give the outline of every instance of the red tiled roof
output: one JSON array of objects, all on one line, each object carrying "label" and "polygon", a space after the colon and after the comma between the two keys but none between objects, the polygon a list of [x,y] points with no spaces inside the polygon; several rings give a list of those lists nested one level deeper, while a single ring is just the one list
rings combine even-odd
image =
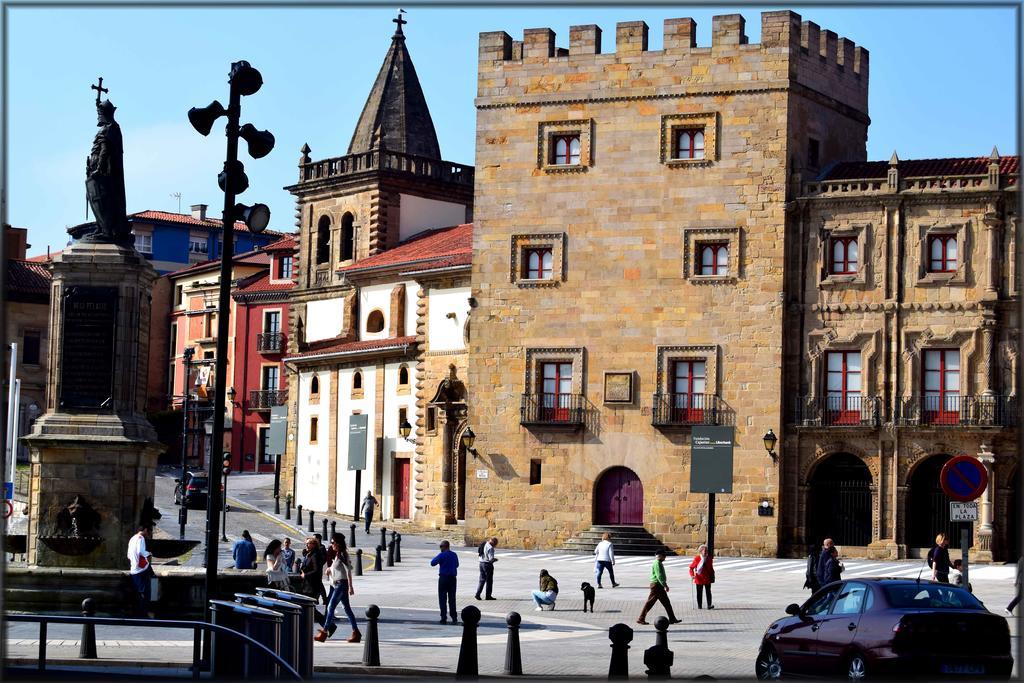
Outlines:
[{"label": "red tiled roof", "polygon": [[[987,175],[990,157],[972,157],[970,158],[952,158],[905,160],[899,160],[899,173],[902,178],[948,176]],[[843,162],[836,165],[823,176],[821,180],[886,178],[889,166],[889,161],[866,161],[864,162]],[[1000,174],[1005,176],[1019,173],[1019,156],[1004,156],[999,158]]]},{"label": "red tiled roof", "polygon": [[[165,222],[199,226],[215,229],[219,229],[223,226],[221,219],[213,219],[199,220],[188,214],[181,214],[151,210],[146,210],[128,215],[129,219],[146,220],[156,220]],[[234,226],[235,231],[247,232],[248,229],[243,222],[237,221]],[[262,234],[272,236],[282,236],[284,233],[266,229]]]},{"label": "red tiled roof", "polygon": [[7,264],[7,285],[8,291],[17,293],[48,296],[51,283],[51,275],[48,268],[44,263],[28,260],[22,260],[8,259]]},{"label": "red tiled roof", "polygon": [[285,237],[277,241],[267,245],[262,248],[265,251],[294,251],[298,249],[298,243],[295,235],[286,235]]},{"label": "red tiled roof", "polygon": [[46,254],[29,257],[25,260],[29,262],[44,263],[50,262],[53,258],[62,253],[62,250],[58,250]]},{"label": "red tiled roof", "polygon": [[416,336],[401,337],[330,344],[301,353],[290,356],[284,360],[289,360],[347,353],[370,352],[376,350],[415,344]]},{"label": "red tiled roof", "polygon": [[295,282],[291,281],[284,283],[270,283],[269,273],[265,273],[247,285],[238,288],[234,294],[244,294],[262,292],[270,292],[287,291],[293,289],[297,286]]},{"label": "red tiled roof", "polygon": [[[234,256],[233,263],[236,265],[244,264],[249,265],[269,265],[270,261],[270,256],[261,250],[253,250]],[[220,258],[200,262],[167,274],[168,277],[177,277],[186,273],[196,271],[200,271],[212,268],[219,268],[221,260]]]},{"label": "red tiled roof", "polygon": [[375,255],[351,265],[339,268],[339,272],[356,273],[367,270],[405,266],[418,270],[467,265],[471,264],[472,252],[472,223],[428,231],[416,235],[385,252]]}]

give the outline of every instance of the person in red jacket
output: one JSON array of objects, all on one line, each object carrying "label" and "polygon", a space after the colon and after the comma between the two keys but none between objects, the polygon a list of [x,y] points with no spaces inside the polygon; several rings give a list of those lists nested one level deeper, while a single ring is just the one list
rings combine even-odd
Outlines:
[{"label": "person in red jacket", "polygon": [[696,587],[696,596],[698,609],[702,609],[702,593],[707,592],[707,609],[714,609],[712,602],[711,585],[715,579],[712,556],[708,553],[707,546],[703,544],[698,547],[698,553],[691,562],[689,572]]}]

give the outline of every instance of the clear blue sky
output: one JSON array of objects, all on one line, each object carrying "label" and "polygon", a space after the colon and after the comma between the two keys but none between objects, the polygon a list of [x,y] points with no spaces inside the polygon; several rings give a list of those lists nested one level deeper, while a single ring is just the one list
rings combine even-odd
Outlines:
[{"label": "clear blue sky", "polygon": [[[239,200],[270,204],[273,229],[293,230],[294,202],[282,187],[296,181],[300,147],[307,142],[315,159],[343,155],[393,32],[394,8],[233,9],[84,9],[9,8],[8,221],[29,228],[30,255],[65,246],[65,227],[85,220],[84,166],[95,130],[94,92],[88,88],[102,74],[125,137],[128,210],[177,210],[177,192],[185,212],[192,203],[207,203],[218,216],[223,199],[215,181],[225,155],[221,121],[207,139],[192,131],[186,111],[216,99],[226,102],[229,63],[245,58],[263,73],[264,89],[243,101],[243,120],[274,132],[278,146],[267,158],[244,161],[252,186]],[[887,159],[894,149],[904,158],[987,155],[995,144],[1003,154],[1017,154],[1014,9],[939,8],[798,8],[801,15],[870,50],[870,102],[869,159]],[[567,46],[569,25],[595,23],[603,28],[605,53],[614,50],[615,22],[645,20],[650,27],[650,49],[661,49],[664,18],[691,16],[698,22],[698,45],[710,45],[711,16],[738,11],[730,7],[433,8],[412,6],[407,16],[407,43],[427,97],[445,160],[473,164],[475,120],[474,104],[478,32],[502,29],[521,40],[523,28],[552,27],[559,46]],[[744,7],[750,41],[760,41],[760,8]]]}]

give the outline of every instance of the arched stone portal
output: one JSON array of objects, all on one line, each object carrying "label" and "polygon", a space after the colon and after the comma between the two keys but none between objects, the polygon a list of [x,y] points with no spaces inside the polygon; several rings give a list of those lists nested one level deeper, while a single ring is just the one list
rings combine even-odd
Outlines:
[{"label": "arched stone portal", "polygon": [[907,547],[930,548],[934,543],[936,535],[942,531],[948,534],[951,547],[959,547],[960,532],[962,528],[967,528],[970,523],[950,523],[949,516],[951,499],[942,491],[939,479],[940,471],[947,461],[952,457],[948,455],[934,455],[919,463],[909,477],[906,510]]},{"label": "arched stone portal", "polygon": [[597,480],[594,493],[595,525],[643,525],[643,485],[636,473],[625,467],[612,467],[604,472]]},{"label": "arched stone portal", "polygon": [[872,542],[872,511],[871,492],[872,476],[866,464],[858,457],[848,453],[838,453],[828,457],[817,465],[809,480],[808,523],[812,544],[819,543],[826,538],[832,538],[837,545],[866,546]]}]

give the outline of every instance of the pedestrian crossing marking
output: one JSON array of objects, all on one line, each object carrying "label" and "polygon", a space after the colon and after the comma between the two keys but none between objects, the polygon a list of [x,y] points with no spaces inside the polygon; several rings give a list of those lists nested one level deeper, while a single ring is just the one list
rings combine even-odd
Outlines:
[{"label": "pedestrian crossing marking", "polygon": [[265,544],[269,544],[271,541],[271,539],[258,533],[252,532],[250,534],[253,540]]}]

